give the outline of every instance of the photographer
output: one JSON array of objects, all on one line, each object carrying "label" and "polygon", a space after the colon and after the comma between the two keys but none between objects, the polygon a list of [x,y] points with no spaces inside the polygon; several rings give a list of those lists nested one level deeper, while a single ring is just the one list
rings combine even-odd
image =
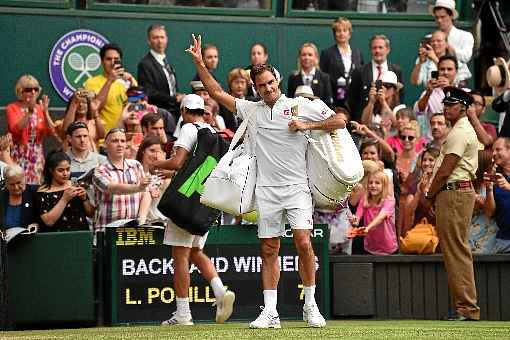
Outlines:
[{"label": "photographer", "polygon": [[484,174],[484,179],[487,189],[487,194],[485,212],[486,216],[495,218],[498,229],[496,236],[496,243],[495,247],[497,253],[510,253],[510,139],[506,137],[500,137],[495,142],[493,146],[493,153],[494,165],[491,171]]},{"label": "photographer", "polygon": [[402,88],[402,84],[398,82],[396,74],[392,71],[388,71],[384,72],[380,80],[375,81],[371,85],[368,97],[368,104],[363,108],[361,119],[361,123],[367,125],[372,125],[381,126],[387,135],[392,126],[396,125],[395,115],[393,113],[393,108],[399,104],[399,92]]},{"label": "photographer", "polygon": [[[433,32],[431,36],[426,36],[421,42],[418,51],[418,58],[411,74],[411,83],[416,86],[420,85],[426,87],[429,81],[438,77],[433,77],[433,72],[437,73],[439,58],[448,54],[447,34],[439,30],[434,32]],[[471,78],[471,74],[466,64],[464,63],[458,62],[458,70],[455,81],[457,83],[461,83],[464,85],[467,79]]]},{"label": "photographer", "polygon": [[[445,96],[443,91],[444,87],[453,86],[457,75],[458,66],[457,59],[453,56],[446,55],[439,58],[438,65],[438,73],[436,78],[429,80],[426,90],[422,92],[419,99],[415,104],[413,109],[417,114],[419,121],[421,120],[422,128],[422,135],[426,136],[428,139],[432,139],[429,122],[429,120],[434,113],[441,112],[443,111],[443,100]],[[424,119],[420,119],[419,116],[424,116]]]},{"label": "photographer", "polygon": [[97,93],[96,97],[99,102],[99,116],[104,123],[105,133],[116,126],[123,109],[124,104],[127,100],[126,90],[131,86],[137,86],[136,79],[129,73],[125,70],[121,60],[123,55],[121,48],[115,44],[105,44],[100,51],[101,64],[103,68],[103,74],[89,78],[84,84],[85,89]]},{"label": "photographer", "polygon": [[89,227],[86,217],[92,217],[95,209],[89,200],[85,188],[70,180],[70,158],[62,151],[54,151],[47,156],[43,174],[44,176],[44,182],[37,192],[35,200],[36,210],[41,220],[40,227],[40,232],[59,231],[89,230]]},{"label": "photographer", "polygon": [[[99,140],[104,138],[105,134],[105,131],[103,123],[99,117],[99,111],[100,101],[96,97],[94,92],[91,92],[84,89],[78,89],[71,98],[66,111],[62,126],[62,131],[67,131],[68,127],[74,122],[83,122],[87,127],[89,139],[88,147],[90,151],[97,152],[98,150],[98,144]],[[66,150],[68,145],[64,144],[64,150]]]}]

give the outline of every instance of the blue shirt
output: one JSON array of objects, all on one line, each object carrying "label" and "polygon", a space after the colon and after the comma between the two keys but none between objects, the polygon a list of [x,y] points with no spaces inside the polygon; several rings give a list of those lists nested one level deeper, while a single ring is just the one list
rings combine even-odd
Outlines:
[{"label": "blue shirt", "polygon": [[[496,209],[494,217],[498,226],[499,230],[496,235],[496,238],[501,239],[505,239],[510,240],[510,192],[506,191],[495,185],[494,188],[494,197],[496,205]],[[506,180],[510,182],[510,176],[505,176]]]},{"label": "blue shirt", "polygon": [[21,225],[21,220],[22,204],[14,206],[13,206],[9,204],[7,207],[5,214],[6,214],[5,219],[5,225],[6,229],[12,228],[15,227],[26,227]]}]

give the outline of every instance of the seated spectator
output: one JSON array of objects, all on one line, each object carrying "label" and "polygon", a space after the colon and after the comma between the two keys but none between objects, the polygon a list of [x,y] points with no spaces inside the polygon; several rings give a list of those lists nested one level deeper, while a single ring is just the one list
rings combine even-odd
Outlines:
[{"label": "seated spectator", "polygon": [[[404,107],[396,112],[396,126],[397,134],[386,138],[386,141],[392,148],[397,154],[401,152],[403,148],[403,141],[400,137],[403,128],[413,121],[417,122],[413,112],[409,109]],[[428,142],[426,138],[420,137],[416,142],[416,152],[419,153]]]},{"label": "seated spectator", "polygon": [[[99,117],[98,111],[100,102],[95,97],[95,93],[80,89],[74,93],[74,94],[69,102],[62,125],[62,129],[64,133],[73,122],[82,122],[86,124],[90,141],[88,144],[89,150],[93,152],[98,152],[99,148],[99,140],[104,139],[105,133],[103,123]],[[67,150],[68,145],[65,142],[64,146],[64,150]]]},{"label": "seated spectator", "polygon": [[291,98],[296,96],[295,93],[298,86],[305,85],[311,87],[314,95],[319,98],[331,108],[333,104],[331,85],[331,82],[328,74],[319,70],[319,55],[317,47],[312,43],[309,42],[302,44],[298,51],[298,70],[288,77],[287,96]]},{"label": "seated spectator", "polygon": [[67,128],[66,134],[67,136],[67,142],[71,147],[67,150],[67,154],[70,160],[70,177],[79,177],[83,175],[106,161],[106,157],[96,152],[91,151],[90,145],[91,141],[88,128],[89,125],[81,121],[74,121]]},{"label": "seated spectator", "polygon": [[335,44],[321,52],[320,61],[320,66],[323,72],[329,74],[335,107],[347,107],[346,99],[348,98],[348,88],[353,71],[360,68],[364,64],[362,52],[357,48],[351,48],[349,42],[352,35],[352,24],[347,18],[339,17],[332,23],[331,27],[334,36]]},{"label": "seated spectator", "polygon": [[156,161],[165,161],[165,154],[162,149],[163,144],[158,136],[149,136],[144,139],[139,148],[137,153],[136,160],[142,164],[144,172],[147,174],[153,169],[150,178],[150,182],[148,186],[148,190],[151,196],[151,206],[148,215],[148,219],[167,219],[164,215],[160,213],[157,207],[162,195],[170,183],[170,178],[162,176],[164,170],[154,169],[154,165]]},{"label": "seated spectator", "polygon": [[27,184],[31,184],[40,185],[44,163],[43,138],[53,134],[55,125],[49,113],[49,98],[45,95],[38,101],[42,89],[37,79],[30,75],[23,75],[18,80],[15,87],[16,91],[17,101],[6,105],[6,114],[8,130],[12,136],[13,144],[11,151],[11,155],[14,162],[22,167],[25,173],[25,179]]},{"label": "seated spectator", "polygon": [[48,154],[44,170],[44,181],[42,186],[38,189],[35,200],[36,210],[41,222],[40,228],[40,232],[61,231],[84,230],[89,230],[89,228],[86,216],[93,217],[94,209],[88,198],[85,188],[79,185],[73,185],[70,179],[70,160],[64,151],[53,151]]},{"label": "seated spectator", "polygon": [[416,225],[425,217],[431,225],[435,225],[435,216],[426,204],[425,194],[428,190],[432,177],[433,170],[435,162],[439,155],[439,150],[433,147],[427,147],[420,155],[416,169],[409,175],[401,186],[400,209],[397,224],[398,235],[404,237],[408,230],[412,229]]},{"label": "seated spectator", "polygon": [[399,134],[399,137],[402,141],[402,151],[398,152],[396,156],[396,167],[399,177],[399,183],[402,184],[406,179],[409,174],[415,170],[418,154],[416,151],[416,144],[419,137],[419,129],[418,125],[416,121],[411,121],[402,128]]},{"label": "seated spectator", "polygon": [[[215,79],[214,73],[218,66],[219,62],[219,52],[217,46],[216,46],[212,44],[205,44],[202,48],[202,57],[205,65],[208,70]],[[195,74],[194,78],[191,80],[196,81],[200,81],[198,74]]]},{"label": "seated spectator", "polygon": [[484,96],[480,92],[476,91],[471,91],[470,93],[473,98],[473,104],[468,108],[467,113],[468,118],[471,124],[475,130],[478,140],[481,145],[480,149],[492,145],[497,137],[497,132],[495,126],[489,123],[482,123],[480,120],[481,116],[485,113],[486,104]]},{"label": "seated spectator", "polygon": [[421,133],[428,138],[431,139],[431,132],[430,127],[426,124],[434,113],[441,112],[443,111],[444,88],[449,86],[453,86],[457,74],[458,66],[457,59],[452,56],[446,55],[438,59],[438,79],[432,79],[428,82],[426,90],[421,93],[419,100],[415,103],[413,111],[417,113],[420,124],[422,130]]},{"label": "seated spectator", "polygon": [[127,219],[128,220],[138,219],[140,223],[144,223],[150,208],[151,200],[150,193],[145,191],[150,182],[150,176],[145,177],[142,165],[137,161],[133,159],[126,159],[125,155],[126,143],[126,137],[125,132],[121,129],[116,128],[109,131],[105,138],[105,148],[107,155],[107,162],[98,166],[95,170],[93,178],[93,182],[95,189],[97,207],[95,217],[95,231],[104,231],[105,226],[115,221]]},{"label": "seated spectator", "polygon": [[[244,70],[240,68],[233,68],[229,73],[227,79],[228,86],[228,90],[229,94],[236,98],[250,100],[255,99],[252,97],[247,97],[248,89],[251,83],[248,71]],[[224,119],[225,124],[226,128],[227,128],[234,132],[238,129],[239,123],[235,114],[231,112],[226,108],[222,105],[220,105],[219,115]]]},{"label": "seated spectator", "polygon": [[476,174],[476,178],[474,182],[474,188],[476,192],[476,197],[471,224],[469,241],[473,254],[494,254],[496,251],[495,246],[498,229],[496,222],[492,216],[486,216],[487,186],[484,180],[484,173],[491,172],[492,162],[492,151],[487,149],[478,151],[478,168]]},{"label": "seated spectator", "polygon": [[395,228],[395,199],[388,191],[388,178],[382,170],[369,175],[367,187],[365,194],[361,199],[357,208],[356,215],[352,217],[351,221],[352,227],[357,227],[362,219],[363,220],[364,242],[365,251],[373,255],[390,255],[394,253],[398,250],[398,246]]},{"label": "seated spectator", "polygon": [[442,146],[446,140],[446,138],[450,129],[449,126],[449,122],[447,122],[445,117],[442,112],[440,113],[434,113],[430,118],[429,122],[431,129],[431,133],[432,139],[429,145],[441,151]]},{"label": "seated spectator", "polygon": [[[437,71],[437,65],[440,57],[449,54],[447,39],[447,34],[439,30],[432,33],[430,39],[423,39],[419,47],[416,63],[411,75],[411,84],[418,86],[420,85],[426,87],[428,83],[432,78],[431,71]],[[462,84],[461,86],[465,85],[467,79],[471,78],[471,74],[466,63],[459,62],[458,63],[458,72],[455,80],[455,84]]]},{"label": "seated spectator", "polygon": [[490,172],[484,173],[484,180],[486,184],[487,192],[486,205],[485,210],[487,217],[495,218],[498,229],[496,236],[496,253],[510,253],[510,161],[510,138],[506,137],[500,137],[495,142],[493,146],[493,153],[494,165]]},{"label": "seated spectator", "polygon": [[21,227],[25,228],[29,225],[38,222],[34,213],[34,202],[35,194],[37,190],[37,186],[33,185],[27,185],[25,182],[24,170],[19,165],[7,165],[3,171],[5,180],[5,188],[0,191],[0,229],[7,229],[17,227]]},{"label": "seated spectator", "polygon": [[361,123],[367,125],[379,125],[386,128],[384,132],[389,133],[389,127],[396,124],[393,112],[393,108],[399,104],[399,92],[402,88],[402,84],[398,82],[396,74],[390,70],[383,73],[381,79],[380,88],[377,88],[375,83],[372,82],[368,96],[368,103],[363,109],[361,117]]},{"label": "seated spectator", "polygon": [[100,50],[101,65],[103,69],[103,73],[85,80],[84,86],[86,90],[96,93],[96,98],[99,102],[99,117],[104,124],[104,128],[106,133],[111,129],[117,126],[119,119],[122,115],[124,105],[127,101],[126,91],[130,86],[137,86],[136,80],[131,74],[127,72],[122,64],[123,53],[121,47],[115,44],[105,44]]},{"label": "seated spectator", "polygon": [[6,135],[0,136],[0,180],[4,180],[3,172],[4,168],[8,165],[14,165],[16,164],[13,160],[11,156],[11,151],[13,147],[13,143],[11,134],[7,133]]}]

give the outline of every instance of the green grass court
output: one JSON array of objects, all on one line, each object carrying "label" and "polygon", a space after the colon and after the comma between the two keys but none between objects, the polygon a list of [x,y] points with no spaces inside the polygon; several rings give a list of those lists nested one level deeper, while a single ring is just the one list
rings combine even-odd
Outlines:
[{"label": "green grass court", "polygon": [[397,321],[388,320],[382,321],[351,321],[334,320],[328,322],[328,327],[321,329],[315,329],[305,328],[303,322],[290,321],[282,322],[282,329],[252,330],[247,328],[248,323],[231,322],[223,325],[209,324],[198,324],[192,327],[180,326],[167,327],[153,326],[143,326],[73,329],[39,331],[28,331],[0,332],[0,339],[21,339],[25,340],[52,339],[68,340],[73,339],[113,340],[148,339],[238,339],[307,339],[311,338],[318,339],[368,339],[372,340],[383,339],[474,339],[478,340],[493,339],[510,339],[510,322],[487,321],[471,322],[419,321],[415,320]]}]

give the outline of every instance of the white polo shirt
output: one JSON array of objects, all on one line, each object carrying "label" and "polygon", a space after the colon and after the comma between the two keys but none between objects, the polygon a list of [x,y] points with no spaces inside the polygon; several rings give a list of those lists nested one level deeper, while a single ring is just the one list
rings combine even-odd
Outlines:
[{"label": "white polo shirt", "polygon": [[330,117],[334,113],[326,104],[319,100],[312,101],[302,97],[287,98],[283,93],[271,109],[263,101],[253,102],[241,99],[236,99],[236,109],[238,117],[244,120],[248,111],[256,113],[255,140],[255,153],[257,160],[257,186],[282,186],[298,184],[308,184],[308,180],[306,164],[306,156],[307,141],[303,134],[290,131],[288,125],[293,116],[301,121],[321,121]]}]

